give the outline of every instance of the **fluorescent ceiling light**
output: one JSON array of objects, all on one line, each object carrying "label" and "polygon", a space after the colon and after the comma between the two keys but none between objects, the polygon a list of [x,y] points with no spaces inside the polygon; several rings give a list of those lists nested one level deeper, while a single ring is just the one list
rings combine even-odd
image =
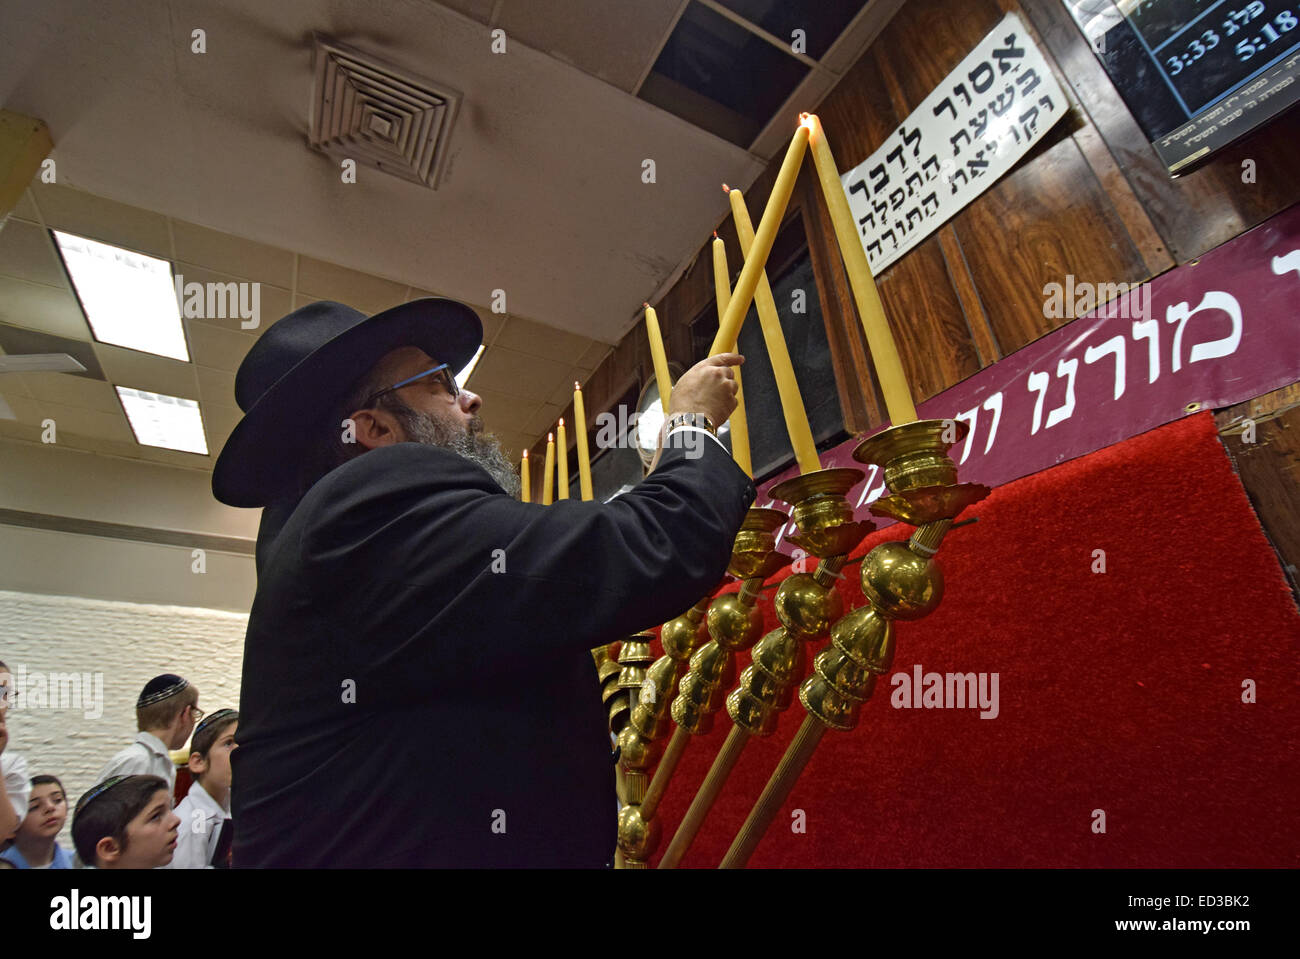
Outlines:
[{"label": "fluorescent ceiling light", "polygon": [[208,451],[198,402],[192,400],[117,386],[116,389],[137,440],[140,444],[206,455]]},{"label": "fluorescent ceiling light", "polygon": [[171,268],[168,261],[78,236],[52,230],[94,336],[101,342],[189,362]]},{"label": "fluorescent ceiling light", "polygon": [[484,346],[480,345],[476,352],[467,365],[456,375],[455,379],[456,383],[459,388],[464,388],[467,380],[474,370],[480,358],[484,351]]}]

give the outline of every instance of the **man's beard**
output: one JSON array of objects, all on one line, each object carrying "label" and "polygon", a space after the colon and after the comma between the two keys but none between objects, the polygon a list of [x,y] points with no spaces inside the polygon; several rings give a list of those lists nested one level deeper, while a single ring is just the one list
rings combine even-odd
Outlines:
[{"label": "man's beard", "polygon": [[444,448],[456,453],[484,469],[505,492],[516,499],[520,495],[521,483],[513,465],[506,457],[497,438],[492,434],[484,432],[483,421],[474,415],[465,429],[409,407],[395,397],[390,397],[388,408],[398,420],[410,441]]}]

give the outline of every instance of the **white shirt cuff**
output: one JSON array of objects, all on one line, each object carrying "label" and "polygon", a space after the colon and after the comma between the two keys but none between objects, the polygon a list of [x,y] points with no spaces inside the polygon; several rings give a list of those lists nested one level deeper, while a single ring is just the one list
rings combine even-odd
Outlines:
[{"label": "white shirt cuff", "polygon": [[686,425],[679,425],[670,430],[667,436],[670,437],[679,432],[688,431],[703,434],[707,436],[714,442],[729,456],[732,455],[725,445],[719,438],[709,431],[702,428]]}]

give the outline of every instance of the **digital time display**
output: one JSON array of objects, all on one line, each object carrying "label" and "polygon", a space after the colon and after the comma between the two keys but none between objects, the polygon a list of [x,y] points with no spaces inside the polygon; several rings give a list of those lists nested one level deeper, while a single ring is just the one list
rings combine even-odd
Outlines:
[{"label": "digital time display", "polygon": [[1172,172],[1176,172],[1253,129],[1293,104],[1300,95],[1300,84],[1295,84],[1300,63],[1300,6],[1299,0],[1064,0],[1133,112]]}]

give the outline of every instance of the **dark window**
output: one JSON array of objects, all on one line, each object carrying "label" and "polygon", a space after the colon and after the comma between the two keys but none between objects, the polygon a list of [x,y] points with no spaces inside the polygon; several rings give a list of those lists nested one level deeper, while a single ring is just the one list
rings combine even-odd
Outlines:
[{"label": "dark window", "polygon": [[808,73],[809,67],[720,14],[696,2],[690,2],[638,93],[639,97],[740,146],[747,148]]},{"label": "dark window", "polygon": [[[847,436],[818,294],[801,221],[795,216],[781,229],[768,261],[773,297],[815,442],[822,451]],[[759,482],[794,462],[776,385],[756,309],[751,305],[739,337],[739,351],[746,357],[742,371],[754,477]],[[704,357],[718,327],[716,307],[709,307],[691,326],[696,358]],[[730,280],[734,287],[736,269]],[[730,430],[723,437],[730,441]],[[799,305],[805,312],[795,312]]]},{"label": "dark window", "polygon": [[866,6],[866,0],[816,0],[812,2],[793,2],[789,0],[717,0],[720,4],[784,41],[793,42],[793,30],[802,29],[806,40],[805,53],[815,59],[820,59],[862,8]]}]

